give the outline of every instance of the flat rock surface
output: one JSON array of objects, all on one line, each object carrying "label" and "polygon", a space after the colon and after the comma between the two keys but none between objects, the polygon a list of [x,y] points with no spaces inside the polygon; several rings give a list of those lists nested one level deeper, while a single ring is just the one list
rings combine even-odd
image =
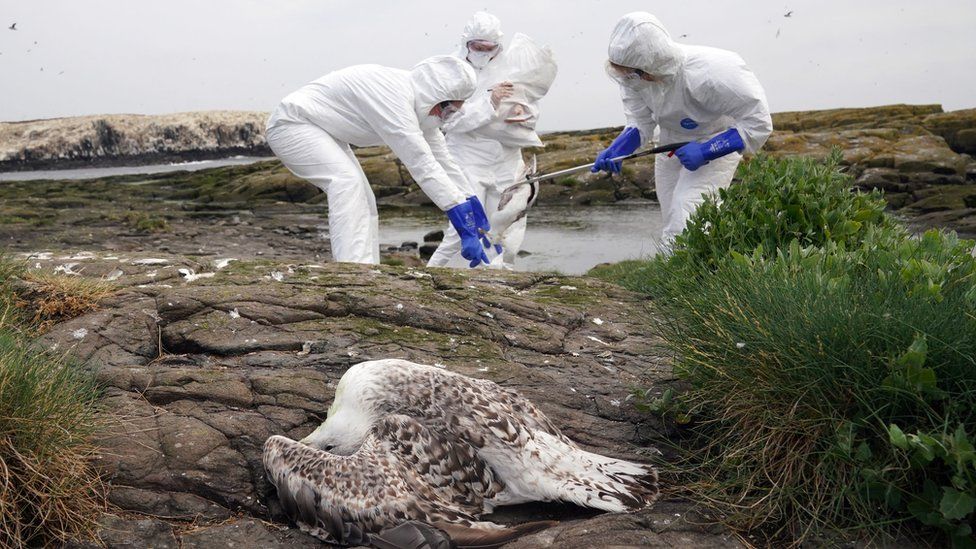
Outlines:
[{"label": "flat rock surface", "polygon": [[[672,380],[669,362],[648,327],[653,320],[644,299],[594,279],[541,274],[336,264],[285,264],[253,258],[225,263],[173,255],[86,253],[32,255],[30,268],[52,272],[69,263],[82,276],[113,279],[120,289],[95,312],[56,325],[40,339],[44,345],[66,349],[91,365],[103,385],[105,428],[97,441],[103,450],[98,466],[111,486],[109,496],[115,510],[104,518],[100,538],[103,546],[206,547],[307,547],[319,542],[288,527],[261,466],[261,444],[273,433],[302,438],[325,418],[337,380],[350,365],[369,359],[403,358],[494,381],[516,389],[535,403],[570,437],[592,452],[649,462],[671,434],[668,427],[634,408],[629,396],[634,388],[664,389]],[[727,533],[683,519],[689,510],[683,502],[662,502],[649,510],[631,515],[606,515],[555,504],[521,506],[495,514],[503,522],[558,518],[557,528],[518,540],[514,547],[670,546],[737,546]]]}]

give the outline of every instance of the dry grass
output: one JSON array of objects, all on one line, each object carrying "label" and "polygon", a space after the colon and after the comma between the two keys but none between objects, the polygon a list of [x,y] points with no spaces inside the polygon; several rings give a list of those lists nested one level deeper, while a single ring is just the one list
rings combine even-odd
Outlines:
[{"label": "dry grass", "polygon": [[27,311],[27,320],[39,332],[44,332],[55,324],[96,310],[100,301],[114,293],[115,287],[110,283],[97,279],[68,275],[29,272],[24,275],[24,285],[19,289],[17,306]]},{"label": "dry grass", "polygon": [[52,455],[42,456],[18,452],[15,441],[4,437],[0,442],[0,547],[49,546],[71,540],[94,539],[99,515],[106,507],[105,488],[99,476],[91,470],[90,462],[95,452],[92,446],[78,445]]},{"label": "dry grass", "polygon": [[31,274],[21,264],[0,253],[0,547],[43,547],[63,545],[65,541],[91,539],[105,505],[105,490],[91,463],[96,450],[91,441],[99,425],[95,410],[99,392],[93,374],[63,356],[40,350],[32,345],[29,336],[54,323],[93,310],[99,301],[113,291],[105,282],[77,277]]},{"label": "dry grass", "polygon": [[95,451],[90,441],[98,425],[95,413],[98,391],[92,375],[63,357],[34,349],[21,338],[9,333],[0,332],[0,519],[0,547],[50,546],[68,539],[81,539],[93,536],[97,518],[105,505],[103,486],[90,463]]}]

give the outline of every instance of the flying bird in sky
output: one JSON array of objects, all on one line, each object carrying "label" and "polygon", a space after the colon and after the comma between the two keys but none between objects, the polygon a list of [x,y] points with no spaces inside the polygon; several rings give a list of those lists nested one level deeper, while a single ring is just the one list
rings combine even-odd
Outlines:
[{"label": "flying bird in sky", "polygon": [[792,9],[785,14],[784,13],[784,17],[791,17],[791,16],[793,12]]},{"label": "flying bird in sky", "polygon": [[17,23],[16,22],[14,23],[7,28],[10,30],[14,30],[14,31],[18,30],[16,28]]}]

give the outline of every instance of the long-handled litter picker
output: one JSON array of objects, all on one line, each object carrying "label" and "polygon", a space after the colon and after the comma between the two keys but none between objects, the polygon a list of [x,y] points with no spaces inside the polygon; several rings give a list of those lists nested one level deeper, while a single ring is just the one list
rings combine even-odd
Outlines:
[{"label": "long-handled litter picker", "polygon": [[[680,142],[665,145],[623,156],[612,159],[615,162],[668,152],[672,152],[687,144],[689,142]],[[595,164],[592,163],[565,169],[550,173],[531,177],[519,182],[523,184],[547,180],[582,171],[591,168]]]}]

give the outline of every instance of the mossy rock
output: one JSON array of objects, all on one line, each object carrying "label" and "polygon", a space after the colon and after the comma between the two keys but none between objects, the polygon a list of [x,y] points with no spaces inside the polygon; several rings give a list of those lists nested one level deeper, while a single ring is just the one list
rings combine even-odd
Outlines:
[{"label": "mossy rock", "polygon": [[570,202],[574,204],[587,206],[611,204],[617,201],[614,190],[589,190],[580,192],[571,197]]}]

